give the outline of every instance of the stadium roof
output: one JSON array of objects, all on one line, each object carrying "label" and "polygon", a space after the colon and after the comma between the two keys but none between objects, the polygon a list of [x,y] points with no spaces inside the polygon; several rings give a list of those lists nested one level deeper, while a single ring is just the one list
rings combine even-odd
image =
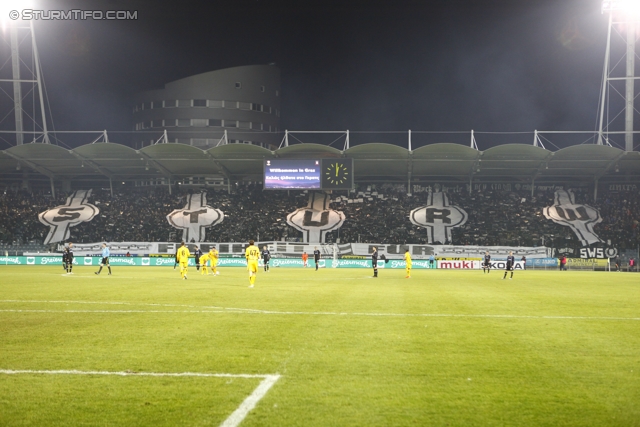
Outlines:
[{"label": "stadium roof", "polygon": [[187,145],[171,143],[151,145],[138,150],[116,143],[93,143],[70,150],[52,144],[32,143],[13,147],[0,151],[0,178],[5,179],[22,179],[24,171],[31,170],[54,180],[134,180],[164,177],[178,179],[195,176],[218,176],[237,181],[245,180],[262,181],[264,159],[277,158],[290,159],[353,158],[356,182],[403,182],[421,180],[439,180],[465,183],[473,181],[562,182],[601,179],[630,180],[640,178],[640,152],[627,152],[609,146],[595,145],[576,145],[553,152],[533,145],[515,144],[501,145],[482,151],[458,144],[442,143],[427,145],[411,151],[399,146],[385,143],[369,143],[355,146],[343,151],[319,144],[296,144],[273,151],[251,144],[226,144],[206,150]]}]

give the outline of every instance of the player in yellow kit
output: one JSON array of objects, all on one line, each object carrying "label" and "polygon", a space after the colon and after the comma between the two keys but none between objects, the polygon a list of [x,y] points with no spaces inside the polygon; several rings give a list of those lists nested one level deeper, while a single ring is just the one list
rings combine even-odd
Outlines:
[{"label": "player in yellow kit", "polygon": [[249,272],[249,278],[250,284],[249,288],[254,288],[255,280],[258,268],[258,262],[260,254],[260,251],[258,247],[254,245],[254,240],[249,240],[249,246],[246,248],[245,255],[247,262],[247,268]]},{"label": "player in yellow kit", "polygon": [[181,276],[185,281],[187,278],[187,273],[189,257],[191,256],[190,251],[183,240],[180,247],[177,252],[176,256],[180,266],[180,272]]},{"label": "player in yellow kit", "polygon": [[199,264],[201,268],[201,275],[205,275],[206,273],[208,276],[208,268],[207,263],[208,263],[210,259],[210,255],[209,253],[205,253],[205,254],[201,256],[199,260]]},{"label": "player in yellow kit", "polygon": [[219,255],[219,253],[217,249],[213,248],[211,248],[209,252],[209,258],[211,266],[212,272],[215,275],[219,275],[219,273],[217,270],[217,266]]},{"label": "player in yellow kit", "polygon": [[411,276],[410,277],[411,272],[412,264],[411,256],[409,252],[409,249],[407,249],[404,256],[404,260],[406,264],[406,278],[410,278]]}]

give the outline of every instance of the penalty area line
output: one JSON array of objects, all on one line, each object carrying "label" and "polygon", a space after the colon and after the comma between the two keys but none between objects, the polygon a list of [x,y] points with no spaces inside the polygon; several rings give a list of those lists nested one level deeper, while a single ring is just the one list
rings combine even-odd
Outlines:
[{"label": "penalty area line", "polygon": [[179,373],[167,373],[120,371],[90,371],[68,370],[14,370],[0,369],[0,374],[15,375],[19,374],[46,375],[96,375],[119,376],[173,377],[205,377],[244,378],[262,378],[261,382],[253,391],[228,418],[223,421],[220,427],[236,427],[245,419],[248,414],[266,394],[276,382],[280,379],[281,375],[277,374],[245,374],[211,373],[183,372]]}]

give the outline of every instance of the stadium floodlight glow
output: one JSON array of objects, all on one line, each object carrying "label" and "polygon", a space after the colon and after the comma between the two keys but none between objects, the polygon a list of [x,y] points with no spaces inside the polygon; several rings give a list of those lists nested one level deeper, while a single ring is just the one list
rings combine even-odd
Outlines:
[{"label": "stadium floodlight glow", "polygon": [[620,12],[628,16],[640,17],[640,0],[603,0],[602,4],[601,13],[610,12]]},{"label": "stadium floodlight glow", "polygon": [[4,0],[0,2],[0,23],[2,27],[3,31],[13,22],[21,22],[22,12],[25,9],[30,9],[34,7],[34,4],[32,0]]},{"label": "stadium floodlight glow", "polygon": [[[601,13],[609,12],[607,41],[605,56],[599,113],[599,119],[598,144],[602,144],[606,141],[609,146],[608,137],[604,133],[609,130],[613,119],[604,127],[604,118],[608,113],[608,98],[609,86],[618,81],[625,81],[624,97],[625,103],[619,114],[613,116],[614,118],[624,112],[625,136],[625,151],[634,151],[634,133],[635,89],[635,68],[636,48],[636,36],[640,19],[640,0],[602,0]],[[619,63],[626,62],[626,72],[620,76],[623,67],[619,67],[618,76],[612,77],[612,72],[616,67],[610,68],[611,57],[612,29],[614,24],[620,29],[619,34],[624,36],[620,39],[626,39],[626,46],[625,53],[620,59]],[[615,90],[622,95],[622,90]]]}]

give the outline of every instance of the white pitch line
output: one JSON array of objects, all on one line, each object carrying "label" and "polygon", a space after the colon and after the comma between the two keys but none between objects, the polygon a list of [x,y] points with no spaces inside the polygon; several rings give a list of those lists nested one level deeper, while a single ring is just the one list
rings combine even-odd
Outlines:
[{"label": "white pitch line", "polygon": [[81,304],[104,305],[116,305],[139,306],[166,307],[181,307],[186,308],[207,309],[241,311],[257,311],[259,310],[240,308],[234,308],[215,306],[200,306],[180,304],[152,303],[111,302],[107,301],[103,302],[99,301],[81,301],[59,300],[0,300],[0,303],[34,303],[57,304]]},{"label": "white pitch line", "polygon": [[208,373],[185,372],[179,373],[158,373],[150,372],[112,371],[90,371],[68,370],[12,370],[0,369],[0,374],[16,375],[17,374],[37,374],[60,375],[98,375],[121,376],[174,377],[204,377],[263,378],[259,385],[221,425],[221,427],[236,427],[243,421],[250,411],[254,409],[257,404],[280,378],[280,374],[270,374],[266,375],[250,374]]},{"label": "white pitch line", "polygon": [[352,313],[344,312],[301,312],[279,311],[246,310],[232,309],[210,310],[66,310],[36,309],[0,309],[0,312],[31,313],[96,313],[101,314],[105,313],[120,314],[168,313],[171,314],[181,313],[185,314],[194,313],[242,314],[287,315],[335,316],[397,317],[450,318],[477,318],[500,319],[521,319],[592,320],[629,321],[640,321],[640,317],[615,317],[581,316],[521,315],[495,314],[458,314],[436,313],[370,313],[356,312]]},{"label": "white pitch line", "polygon": [[221,427],[235,427],[239,425],[249,413],[279,379],[281,375],[268,375],[259,385],[226,420],[221,425]]},{"label": "white pitch line", "polygon": [[118,376],[139,376],[162,377],[221,377],[244,378],[261,378],[265,379],[275,375],[261,374],[241,374],[219,373],[209,373],[187,372],[176,373],[156,372],[144,372],[122,371],[91,371],[69,370],[12,370],[0,369],[0,374],[38,374],[61,375],[95,375]]}]

